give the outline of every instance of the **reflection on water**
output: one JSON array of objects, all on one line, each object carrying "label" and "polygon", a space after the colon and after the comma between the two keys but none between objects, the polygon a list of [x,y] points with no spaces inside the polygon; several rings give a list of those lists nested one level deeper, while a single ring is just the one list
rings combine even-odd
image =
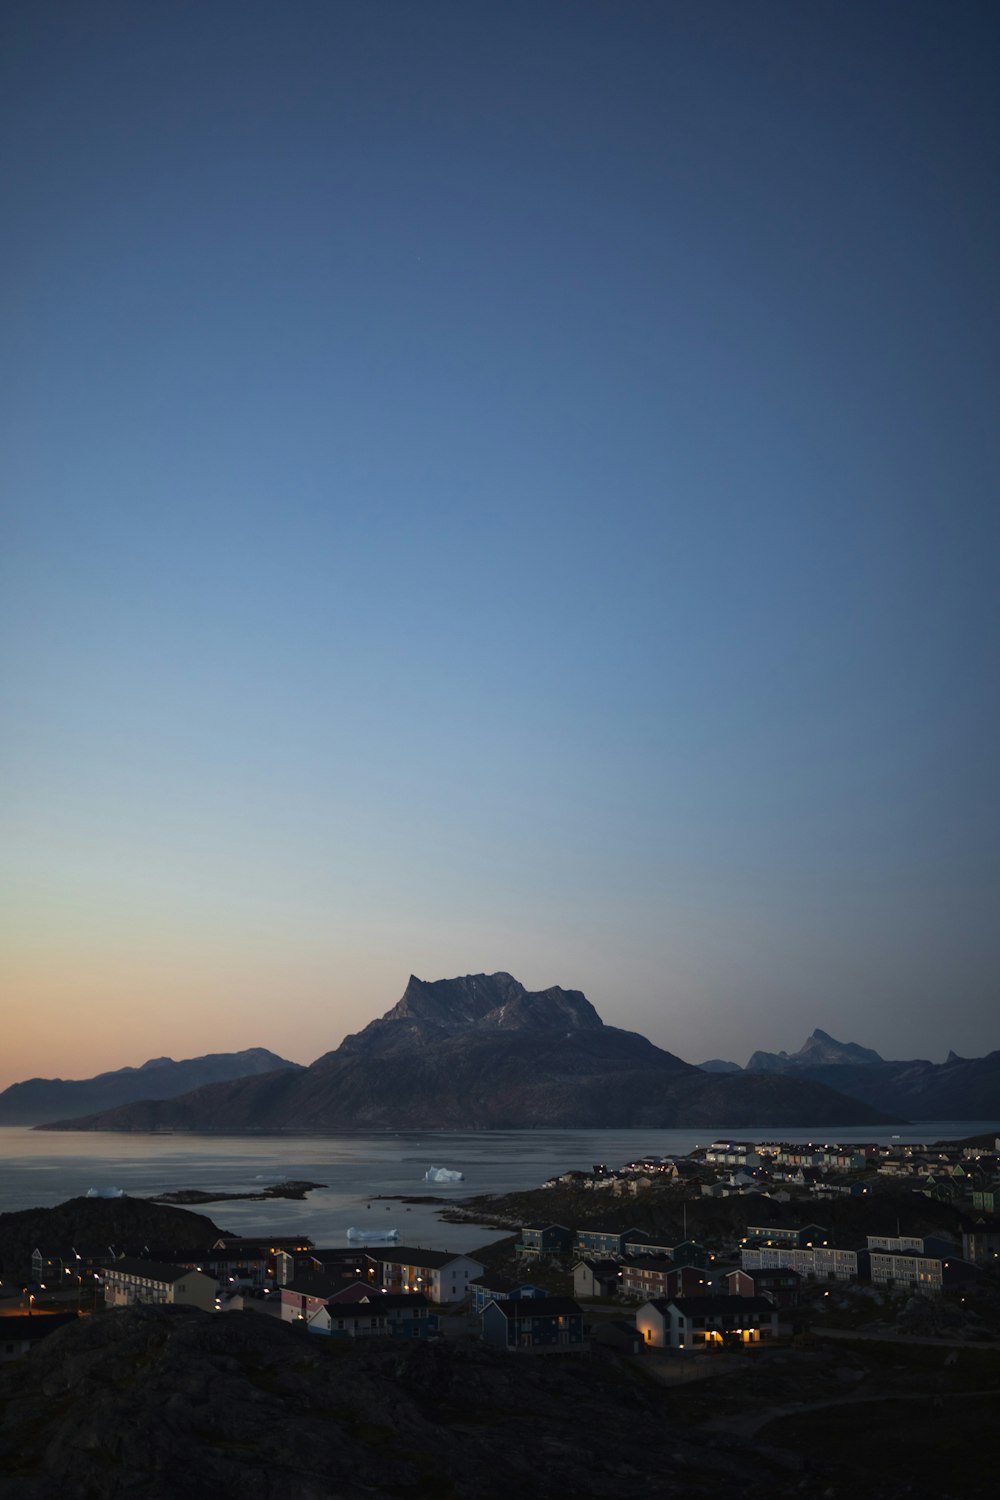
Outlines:
[{"label": "reflection on water", "polygon": [[[391,1133],[325,1136],[253,1136],[123,1135],[108,1133],[34,1132],[24,1127],[0,1128],[0,1212],[51,1206],[95,1188],[118,1187],[139,1198],[188,1187],[208,1192],[254,1192],[285,1179],[307,1179],[325,1184],[302,1200],[245,1201],[209,1204],[196,1209],[233,1234],[309,1234],[318,1245],[347,1245],[346,1229],[370,1223],[374,1231],[399,1230],[400,1241],[430,1248],[469,1249],[498,1236],[478,1226],[441,1224],[432,1205],[379,1202],[379,1195],[433,1196],[447,1201],[537,1187],[551,1175],[604,1161],[613,1166],[646,1154],[667,1155],[685,1152],[719,1137],[849,1142],[872,1141],[930,1142],[1000,1130],[998,1121],[938,1121],[881,1132],[804,1127],[757,1131],[547,1131]],[[426,1184],[423,1176],[431,1164],[463,1172],[462,1182]]]}]

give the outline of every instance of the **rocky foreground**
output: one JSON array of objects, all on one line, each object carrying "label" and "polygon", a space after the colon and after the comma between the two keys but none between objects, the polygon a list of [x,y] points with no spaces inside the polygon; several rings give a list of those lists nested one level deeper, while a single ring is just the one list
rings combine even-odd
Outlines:
[{"label": "rocky foreground", "polygon": [[14,1500],[175,1500],[476,1500],[571,1500],[575,1497],[669,1497],[708,1500],[864,1493],[866,1500],[939,1500],[943,1493],[974,1500],[993,1494],[995,1477],[981,1430],[996,1399],[998,1366],[983,1354],[963,1353],[958,1363],[943,1349],[892,1351],[887,1365],[878,1350],[771,1351],[748,1357],[734,1373],[682,1388],[661,1383],[653,1356],[628,1360],[607,1354],[532,1357],[493,1351],[471,1341],[339,1343],[253,1313],[211,1316],[188,1308],[136,1307],[77,1322],[40,1343],[28,1360],[0,1367],[0,1496]]},{"label": "rocky foreground", "polygon": [[82,1321],[45,1339],[24,1366],[0,1371],[0,1494],[38,1500],[129,1495],[252,1500],[328,1500],[332,1497],[509,1500],[509,1496],[660,1494],[670,1474],[705,1471],[688,1495],[717,1495],[732,1487],[733,1464],[689,1444],[678,1427],[665,1421],[661,1392],[592,1359],[520,1360],[470,1342],[391,1343],[362,1347],[311,1336],[256,1313],[215,1316],[184,1308],[137,1307]]}]

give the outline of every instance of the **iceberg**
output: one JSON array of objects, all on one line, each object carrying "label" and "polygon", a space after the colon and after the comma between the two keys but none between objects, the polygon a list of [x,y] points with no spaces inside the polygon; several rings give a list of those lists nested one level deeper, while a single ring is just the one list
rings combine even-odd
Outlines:
[{"label": "iceberg", "polygon": [[125,1196],[124,1190],[120,1188],[110,1187],[93,1187],[87,1190],[86,1197],[88,1198],[111,1199]]},{"label": "iceberg", "polygon": [[351,1227],[346,1230],[347,1239],[355,1241],[364,1241],[374,1243],[393,1243],[399,1240],[399,1231],[394,1229],[383,1231],[372,1230],[365,1228]]},{"label": "iceberg", "polygon": [[461,1171],[453,1170],[443,1167],[430,1166],[425,1174],[424,1181],[430,1183],[464,1182],[464,1175]]}]

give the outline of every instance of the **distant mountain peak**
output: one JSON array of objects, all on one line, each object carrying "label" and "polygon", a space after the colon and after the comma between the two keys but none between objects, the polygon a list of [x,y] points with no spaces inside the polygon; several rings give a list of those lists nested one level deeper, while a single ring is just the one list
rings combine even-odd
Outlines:
[{"label": "distant mountain peak", "polygon": [[432,1045],[447,1038],[474,1031],[513,1030],[598,1030],[605,1024],[582,992],[555,987],[532,993],[505,970],[430,981],[411,975],[402,998],[385,1014],[345,1040],[338,1051],[393,1052],[402,1047]]},{"label": "distant mountain peak", "polygon": [[877,1064],[884,1061],[874,1049],[865,1048],[854,1042],[842,1043],[820,1028],[815,1028],[797,1053],[790,1054],[784,1051],[773,1053],[761,1051],[755,1052],[747,1064],[747,1071],[791,1072],[803,1067],[813,1067],[820,1065]]}]

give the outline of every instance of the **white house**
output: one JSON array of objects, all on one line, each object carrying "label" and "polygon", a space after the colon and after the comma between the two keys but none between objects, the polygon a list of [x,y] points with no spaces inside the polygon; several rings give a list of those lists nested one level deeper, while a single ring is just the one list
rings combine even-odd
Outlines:
[{"label": "white house", "polygon": [[873,1285],[889,1287],[908,1287],[930,1294],[939,1294],[943,1287],[943,1263],[939,1258],[917,1253],[901,1253],[888,1251],[870,1250],[869,1255],[871,1281]]},{"label": "white house", "polygon": [[131,1258],[123,1258],[102,1269],[105,1305],[110,1307],[131,1305],[135,1303],[192,1305],[212,1312],[216,1307],[217,1284],[215,1277],[188,1268]]},{"label": "white house", "polygon": [[392,1246],[377,1253],[378,1284],[391,1293],[423,1293],[434,1305],[462,1302],[470,1293],[469,1283],[481,1276],[485,1269],[483,1264],[468,1256],[405,1246]]},{"label": "white house", "polygon": [[705,1296],[654,1300],[641,1305],[636,1314],[636,1326],[646,1345],[687,1352],[726,1347],[746,1347],[776,1338],[779,1332],[778,1311],[772,1302],[762,1297]]}]

